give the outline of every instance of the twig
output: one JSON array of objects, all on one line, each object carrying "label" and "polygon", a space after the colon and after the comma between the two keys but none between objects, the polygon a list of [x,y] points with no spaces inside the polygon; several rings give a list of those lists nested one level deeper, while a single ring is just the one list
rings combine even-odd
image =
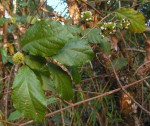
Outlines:
[{"label": "twig", "polygon": [[[106,92],[97,96],[91,98],[78,102],[74,104],[72,104],[66,107],[53,112],[45,115],[45,118],[50,117],[58,113],[60,113],[60,112],[68,109],[79,105],[84,103],[89,102],[93,100],[98,99],[102,97],[107,96],[111,94],[113,94],[121,90],[122,90],[121,86],[120,88],[118,88],[114,90],[112,90],[108,92]],[[150,78],[150,76],[148,76],[140,80],[134,82],[127,85],[123,86],[123,89],[129,88],[130,87],[143,81]],[[24,126],[28,124],[30,124],[34,122],[35,121],[31,120],[25,123],[19,125],[21,126]]]},{"label": "twig", "polygon": [[149,61],[147,62],[146,62],[139,67],[138,68],[134,73],[133,75],[135,75],[138,71],[140,69],[146,65],[146,64],[150,63],[150,61]]},{"label": "twig", "polygon": [[[61,111],[61,113],[62,125],[65,126],[64,115],[63,111]],[[60,109],[62,109],[62,101],[60,99]]]}]

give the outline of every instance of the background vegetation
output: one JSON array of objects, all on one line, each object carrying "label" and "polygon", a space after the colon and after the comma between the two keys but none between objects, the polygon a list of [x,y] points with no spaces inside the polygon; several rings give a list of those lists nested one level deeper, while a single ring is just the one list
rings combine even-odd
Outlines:
[{"label": "background vegetation", "polygon": [[1,0],[0,3],[0,125],[5,126],[63,126],[67,125],[74,126],[150,126],[150,37],[150,20],[150,4],[149,0],[85,0],[71,0],[61,1],[61,3],[66,2],[68,6],[68,13],[63,17],[54,11],[54,7],[49,6],[45,0]]}]

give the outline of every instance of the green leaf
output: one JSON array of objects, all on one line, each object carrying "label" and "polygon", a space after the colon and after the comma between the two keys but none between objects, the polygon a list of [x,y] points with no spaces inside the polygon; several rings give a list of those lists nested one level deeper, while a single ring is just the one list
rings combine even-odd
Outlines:
[{"label": "green leaf", "polygon": [[22,117],[23,117],[23,114],[16,110],[17,111],[15,111],[11,113],[10,114],[8,118],[8,121],[13,121],[17,120]]},{"label": "green leaf", "polygon": [[58,54],[52,57],[57,60],[59,62],[65,65],[70,66],[80,66],[86,63],[90,60],[92,59],[93,55],[93,53],[91,47],[83,40],[75,40],[68,42],[64,47],[64,48],[57,53]]},{"label": "green leaf", "polygon": [[86,29],[83,31],[82,32],[82,36],[84,36],[84,37],[88,42],[96,44],[100,43],[105,40],[101,37],[100,32],[101,34],[101,30],[99,29],[94,28],[94,30],[93,28],[91,32],[91,29]]},{"label": "green leaf", "polygon": [[74,67],[69,67],[69,70],[73,78],[74,85],[75,84],[79,84],[81,81],[81,75],[79,73],[78,68],[73,66]]},{"label": "green leaf", "polygon": [[145,23],[145,19],[142,13],[134,10],[135,9],[129,8],[119,8],[121,9],[116,10],[115,14],[116,14],[115,16],[120,19],[121,19],[125,18],[129,20],[131,24],[129,27],[129,30],[132,32],[136,33],[140,33],[144,32],[146,28]]},{"label": "green leaf", "polygon": [[10,20],[6,18],[0,18],[0,26],[4,26],[2,25],[6,22],[8,22],[9,24]]},{"label": "green leaf", "polygon": [[28,55],[29,56],[25,56],[25,64],[29,66],[30,68],[35,70],[42,71],[45,64],[46,64],[46,60],[42,57],[38,56]]},{"label": "green leaf", "polygon": [[67,30],[67,28],[60,23],[56,21],[46,20],[42,20],[37,22],[27,30],[24,36],[21,41],[21,46],[25,52],[28,52],[33,55],[47,56],[51,56],[55,54],[61,49],[63,48],[63,47],[70,39],[74,38],[72,34]]},{"label": "green leaf", "polygon": [[64,27],[66,27],[68,31],[74,35],[76,35],[80,34],[82,30],[80,30],[82,29],[75,25],[67,25]]},{"label": "green leaf", "polygon": [[49,71],[51,75],[51,77],[56,87],[58,92],[62,98],[68,100],[72,98],[73,96],[72,84],[70,76],[60,68],[57,66],[53,64],[49,64],[48,67],[49,67]]},{"label": "green leaf", "polygon": [[29,16],[27,16],[27,23],[34,24],[37,22],[37,17]]},{"label": "green leaf", "polygon": [[[112,64],[113,64],[115,69],[118,70],[119,70],[127,65],[128,63],[126,58],[116,58],[118,59],[114,59],[112,62]],[[110,69],[113,69],[111,68],[113,67],[109,66]]]},{"label": "green leaf", "polygon": [[109,43],[107,38],[103,38],[104,40],[100,43],[102,44],[100,44],[102,49],[105,53],[109,54],[111,50],[111,46],[110,41]]},{"label": "green leaf", "polygon": [[12,90],[12,98],[14,107],[19,111],[26,117],[32,119],[36,121],[42,121],[42,120],[44,117],[46,109],[46,99],[39,80],[37,78],[33,71],[28,67],[26,66],[22,66],[19,70],[15,77],[15,79],[13,83]]}]

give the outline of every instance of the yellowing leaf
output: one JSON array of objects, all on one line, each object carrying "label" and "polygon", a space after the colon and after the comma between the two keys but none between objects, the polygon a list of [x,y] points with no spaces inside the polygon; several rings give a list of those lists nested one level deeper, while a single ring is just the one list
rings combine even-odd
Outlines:
[{"label": "yellowing leaf", "polygon": [[129,8],[121,8],[117,10],[116,10],[115,14],[116,14],[115,16],[120,19],[121,19],[125,18],[129,20],[131,24],[129,28],[130,31],[136,33],[140,33],[144,32],[146,28],[145,23],[145,19],[142,13],[134,10],[135,9]]}]

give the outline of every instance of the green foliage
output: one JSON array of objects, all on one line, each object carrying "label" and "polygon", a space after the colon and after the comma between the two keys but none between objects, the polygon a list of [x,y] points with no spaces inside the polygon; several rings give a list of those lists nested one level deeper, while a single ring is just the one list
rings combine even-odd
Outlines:
[{"label": "green foliage", "polygon": [[42,121],[44,117],[46,109],[46,105],[47,105],[46,99],[39,80],[37,78],[35,74],[30,68],[26,66],[22,66],[19,70],[15,77],[15,79],[12,88],[12,94],[13,104],[16,109],[22,113],[23,113],[24,116],[35,120],[36,121]]},{"label": "green foliage", "polygon": [[57,66],[53,64],[49,64],[48,67],[49,71],[51,75],[52,80],[56,86],[58,92],[61,96],[62,98],[67,99],[67,100],[72,98],[73,96],[72,84],[70,76],[65,72],[62,70]]},{"label": "green foliage", "polygon": [[21,41],[21,46],[25,52],[28,52],[33,55],[47,56],[51,56],[55,54],[61,49],[62,49],[65,44],[71,39],[73,38],[73,35],[60,23],[55,21],[47,20],[43,20],[38,22],[37,22],[32,26],[28,29]]},{"label": "green foliage", "polygon": [[45,58],[38,56],[28,55],[26,56],[25,57],[25,61],[24,61],[26,65],[27,65],[32,69],[36,70],[41,71],[44,69],[44,65],[46,65],[46,61]]},{"label": "green foliage", "polygon": [[129,8],[121,8],[115,11],[115,16],[120,19],[123,19],[124,18],[129,20],[131,24],[129,27],[129,30],[135,33],[140,33],[144,32],[146,28],[145,23],[145,19],[142,13],[134,10],[135,9]]},{"label": "green foliage", "polygon": [[80,66],[86,63],[93,57],[93,53],[91,48],[87,43],[86,41],[80,40],[76,39],[78,40],[73,40],[68,42],[57,54],[52,57],[61,63],[68,66]]},{"label": "green foliage", "polygon": [[100,44],[101,48],[104,52],[108,54],[110,52],[111,48],[111,46],[109,42],[108,43],[108,38],[104,37],[103,37],[100,35],[101,31],[102,30],[98,29],[94,28],[95,29],[90,30],[92,29],[86,29],[81,33],[82,35],[85,39],[86,40],[90,43],[95,44]]}]

